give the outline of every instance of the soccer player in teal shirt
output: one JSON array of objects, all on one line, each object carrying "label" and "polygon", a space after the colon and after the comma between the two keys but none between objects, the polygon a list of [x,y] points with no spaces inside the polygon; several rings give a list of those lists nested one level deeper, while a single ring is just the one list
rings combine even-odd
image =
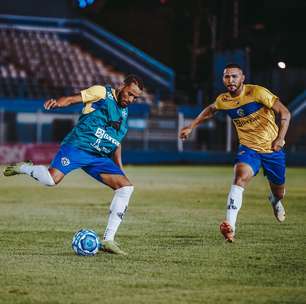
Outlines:
[{"label": "soccer player in teal shirt", "polygon": [[107,252],[126,255],[114,241],[115,235],[127,209],[130,198],[134,188],[123,171],[121,156],[121,143],[128,130],[127,120],[128,116],[128,105],[132,103],[141,95],[143,88],[143,81],[135,75],[129,75],[119,89],[115,90],[109,86],[102,86],[96,85],[82,91],[77,95],[47,100],[44,105],[46,110],[63,107],[82,102],[84,106],[78,122],[72,130],[64,139],[58,152],[55,156],[49,168],[41,165],[34,165],[30,162],[24,162],[6,167],[4,171],[4,176],[10,176],[18,174],[27,174],[43,184],[49,186],[53,186],[57,184],[70,172],[75,169],[81,168],[92,177],[113,189],[115,193],[111,203],[108,224],[105,231],[102,243],[102,249]]}]

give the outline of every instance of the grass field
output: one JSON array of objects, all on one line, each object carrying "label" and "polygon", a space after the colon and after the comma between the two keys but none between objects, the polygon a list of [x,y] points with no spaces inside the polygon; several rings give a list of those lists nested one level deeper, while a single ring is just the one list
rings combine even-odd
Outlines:
[{"label": "grass field", "polygon": [[240,213],[236,244],[225,244],[219,232],[218,225],[224,216],[227,193],[231,183],[232,167],[199,167],[167,166],[161,167],[127,167],[127,172],[136,187],[128,213],[119,231],[117,239],[124,250],[129,253],[128,257],[117,256],[101,253],[94,257],[77,257],[71,249],[71,240],[74,232],[81,228],[91,228],[102,234],[106,223],[112,192],[80,171],[70,174],[57,188],[45,188],[26,176],[6,177],[0,176],[0,303],[113,303],[263,303],[306,303],[306,169],[289,168],[287,176],[287,194],[286,201],[287,221],[281,225],[274,219],[271,208],[267,201],[268,188],[265,178],[260,174],[254,179],[245,193],[243,206]]}]

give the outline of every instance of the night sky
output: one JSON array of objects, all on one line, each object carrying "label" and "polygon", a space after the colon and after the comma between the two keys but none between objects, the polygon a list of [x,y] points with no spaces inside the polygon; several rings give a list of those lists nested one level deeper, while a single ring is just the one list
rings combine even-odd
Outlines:
[{"label": "night sky", "polygon": [[[94,4],[83,10],[76,8],[77,0],[54,0],[50,2],[43,2],[39,0],[28,0],[27,5],[17,0],[3,1],[0,7],[0,13],[45,16],[64,18],[87,18],[134,45],[158,60],[173,68],[176,73],[176,85],[177,91],[187,91],[187,95],[194,94],[198,88],[204,88],[206,95],[212,96],[211,88],[213,81],[213,59],[216,52],[238,49],[248,50],[250,67],[250,80],[272,89],[284,99],[289,101],[306,88],[306,39],[306,0],[259,0],[255,1],[245,0],[96,0]],[[285,61],[287,69],[280,70],[276,64],[280,61]],[[237,19],[234,12],[235,2],[237,6]]]},{"label": "night sky", "polygon": [[177,74],[178,84],[190,78],[191,70],[191,54],[195,19],[200,18],[199,27],[199,47],[203,52],[197,56],[197,62],[202,68],[197,71],[195,80],[200,82],[209,79],[211,69],[212,43],[212,36],[210,22],[212,15],[216,17],[216,30],[215,51],[227,49],[243,48],[248,47],[250,51],[250,61],[252,69],[268,69],[276,67],[278,61],[285,61],[288,68],[293,67],[306,68],[305,56],[306,52],[306,24],[305,20],[306,10],[306,0],[292,0],[288,1],[276,0],[260,0],[254,1],[238,0],[238,38],[233,38],[234,26],[233,1],[229,0],[184,1],[166,0],[149,0],[145,1],[139,0],[110,0],[106,1],[100,1],[98,9],[86,11],[87,17],[100,24],[112,32],[127,40],[162,62],[174,68]]}]

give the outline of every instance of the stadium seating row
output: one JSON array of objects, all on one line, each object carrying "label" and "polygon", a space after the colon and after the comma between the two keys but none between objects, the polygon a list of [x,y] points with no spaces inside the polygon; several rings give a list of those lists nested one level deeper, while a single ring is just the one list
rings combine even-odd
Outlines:
[{"label": "stadium seating row", "polygon": [[[105,63],[77,45],[60,36],[59,34],[45,30],[12,28],[8,27],[0,28],[0,46],[1,50],[0,59],[0,77],[1,81],[0,90],[0,97],[44,98],[54,97],[73,94],[83,89],[95,84],[110,84],[116,88],[123,81],[126,75],[121,72],[115,70],[114,67]],[[150,104],[153,102],[153,96],[146,91],[139,102],[144,102]]]}]

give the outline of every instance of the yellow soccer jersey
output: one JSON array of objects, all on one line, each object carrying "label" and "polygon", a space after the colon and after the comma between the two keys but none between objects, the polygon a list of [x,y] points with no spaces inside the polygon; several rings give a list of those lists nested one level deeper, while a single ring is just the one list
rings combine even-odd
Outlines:
[{"label": "yellow soccer jersey", "polygon": [[[105,86],[96,85],[91,87],[87,89],[81,91],[82,100],[84,104],[84,107],[82,111],[83,114],[88,114],[96,110],[92,107],[93,103],[94,103],[102,99],[105,99],[106,97],[107,92]],[[113,88],[112,90],[113,96],[117,96],[115,95],[115,91]]]},{"label": "yellow soccer jersey", "polygon": [[278,127],[275,122],[275,118],[274,111],[271,109],[278,97],[263,87],[255,85],[245,84],[240,95],[236,97],[231,97],[230,93],[224,93],[218,96],[215,102],[216,110],[225,111],[231,118],[236,128],[240,144],[244,145],[261,153],[268,153],[272,152],[272,143],[276,138],[278,134]]}]

